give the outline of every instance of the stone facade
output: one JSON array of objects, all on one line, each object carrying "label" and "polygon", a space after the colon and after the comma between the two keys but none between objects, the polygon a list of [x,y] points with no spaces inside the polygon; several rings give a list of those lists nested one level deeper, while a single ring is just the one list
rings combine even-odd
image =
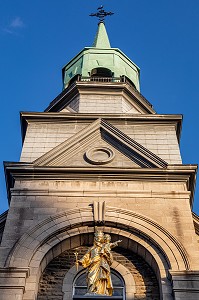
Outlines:
[{"label": "stone facade", "polygon": [[[199,217],[192,213],[197,166],[182,164],[179,145],[182,115],[157,115],[150,103],[134,87],[139,85],[138,78],[139,70],[136,66],[136,82],[132,82],[133,78],[125,78],[122,67],[117,80],[113,77],[93,79],[91,69],[86,79],[79,75],[66,82],[67,87],[49,106],[43,113],[21,113],[23,144],[20,162],[5,163],[5,169],[9,203],[9,210],[0,217],[0,284],[2,300],[28,300],[57,299],[72,300],[73,296],[72,291],[74,279],[78,275],[74,265],[74,249],[78,248],[83,253],[92,243],[96,227],[111,235],[113,242],[121,238],[120,248],[115,249],[112,268],[123,278],[125,289],[124,298],[128,300],[138,299],[168,300],[199,299]],[[120,51],[120,56],[124,56],[125,63],[129,60]],[[84,72],[90,65],[89,61],[84,67]],[[109,66],[101,65],[105,70]]]},{"label": "stone facade", "polygon": [[[119,121],[109,117],[108,122],[151,151],[170,164],[182,164],[176,131],[177,120],[172,120],[170,124],[162,122],[161,123],[162,115],[158,121],[157,114],[155,118],[150,119],[150,116],[145,117],[145,124],[137,119],[129,118],[128,120],[124,119]],[[65,119],[64,125],[62,120],[52,122],[48,120],[44,123],[41,121],[34,119],[30,121],[26,134],[20,160],[22,162],[32,162],[46,153],[61,143],[65,141],[91,124],[93,120],[82,118],[78,118],[78,121],[74,115],[74,123],[71,124],[71,115],[69,120]],[[99,115],[97,116],[107,119],[107,115]],[[178,116],[179,122],[182,116]]]}]

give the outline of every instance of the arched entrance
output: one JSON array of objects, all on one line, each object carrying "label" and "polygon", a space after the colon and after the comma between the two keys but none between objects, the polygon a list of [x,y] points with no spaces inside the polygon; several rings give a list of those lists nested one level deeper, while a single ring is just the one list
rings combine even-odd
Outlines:
[{"label": "arched entrance", "polygon": [[[25,288],[24,299],[27,299],[27,292],[30,300],[35,300],[38,292],[39,280],[44,271],[51,261],[64,252],[77,247],[92,245],[95,228],[93,222],[93,212],[91,207],[69,210],[44,220],[28,232],[19,240],[6,263],[6,266],[10,268],[29,268],[29,275],[24,286]],[[159,225],[154,221],[140,214],[131,211],[110,207],[106,207],[106,226],[102,226],[101,230],[105,233],[111,234],[113,242],[119,239],[123,240],[120,247],[141,257],[152,269],[159,283],[160,295],[161,300],[169,299],[173,300],[172,287],[169,277],[169,270],[189,270],[189,260],[183,247],[175,237],[170,234],[167,230]],[[124,273],[123,277],[128,275]],[[66,269],[64,274],[68,271]]]},{"label": "arched entrance", "polygon": [[[155,274],[151,267],[139,255],[120,247],[114,249],[113,254],[114,261],[111,269],[114,291],[113,295],[119,297],[118,299],[124,300],[143,299],[160,300],[159,285]],[[78,251],[80,257],[85,254],[89,246],[79,246],[65,251],[53,259],[46,267],[42,274],[39,282],[38,299],[39,300],[55,295],[56,295],[56,299],[61,299],[66,300],[77,299],[86,293],[85,278],[85,272],[81,267],[77,273],[75,265],[75,260],[74,251]],[[89,238],[88,236],[87,241],[88,243]],[[84,245],[83,239],[82,241]]]}]

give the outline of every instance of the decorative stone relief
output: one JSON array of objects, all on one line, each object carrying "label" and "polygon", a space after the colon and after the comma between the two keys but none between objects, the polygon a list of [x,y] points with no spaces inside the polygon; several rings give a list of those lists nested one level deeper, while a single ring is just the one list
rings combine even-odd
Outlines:
[{"label": "decorative stone relief", "polygon": [[106,208],[105,201],[101,202],[94,201],[93,205],[93,209],[94,217],[95,224],[104,223],[105,223],[105,214]]},{"label": "decorative stone relief", "polygon": [[86,158],[89,163],[97,165],[101,165],[106,164],[110,162],[114,159],[115,155],[115,153],[110,148],[104,147],[96,147],[89,149],[85,154]]}]

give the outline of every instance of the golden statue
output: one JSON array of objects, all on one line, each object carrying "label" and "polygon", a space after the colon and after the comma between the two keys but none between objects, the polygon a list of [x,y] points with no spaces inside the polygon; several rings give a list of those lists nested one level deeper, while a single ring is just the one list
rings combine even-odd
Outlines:
[{"label": "golden statue", "polygon": [[92,294],[101,295],[112,296],[113,292],[113,284],[112,286],[110,267],[113,261],[113,258],[111,252],[111,248],[118,246],[118,244],[121,240],[116,241],[118,242],[111,243],[111,238],[109,234],[105,234],[101,231],[97,231],[94,236],[94,243],[92,247],[88,249],[87,253],[79,260],[77,260],[77,253],[75,253],[76,257],[76,266],[81,265],[85,268],[87,268],[87,290],[88,288],[87,294]]}]

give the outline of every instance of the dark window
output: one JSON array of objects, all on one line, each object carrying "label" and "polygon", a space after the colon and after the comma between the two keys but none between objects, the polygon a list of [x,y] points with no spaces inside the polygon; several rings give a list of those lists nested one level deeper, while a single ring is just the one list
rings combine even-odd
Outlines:
[{"label": "dark window", "polygon": [[[111,277],[113,285],[113,296],[119,296],[120,298],[121,299],[125,299],[125,289],[124,282],[122,278],[116,271],[112,270],[111,271]],[[86,273],[85,271],[84,271],[77,275],[77,276],[75,279],[73,286],[73,291],[74,299],[76,295],[78,299],[78,296],[85,295],[87,292]]]},{"label": "dark window", "polygon": [[98,67],[100,68],[96,68],[91,71],[91,77],[112,77],[113,75],[111,70],[106,68],[104,68]]}]

